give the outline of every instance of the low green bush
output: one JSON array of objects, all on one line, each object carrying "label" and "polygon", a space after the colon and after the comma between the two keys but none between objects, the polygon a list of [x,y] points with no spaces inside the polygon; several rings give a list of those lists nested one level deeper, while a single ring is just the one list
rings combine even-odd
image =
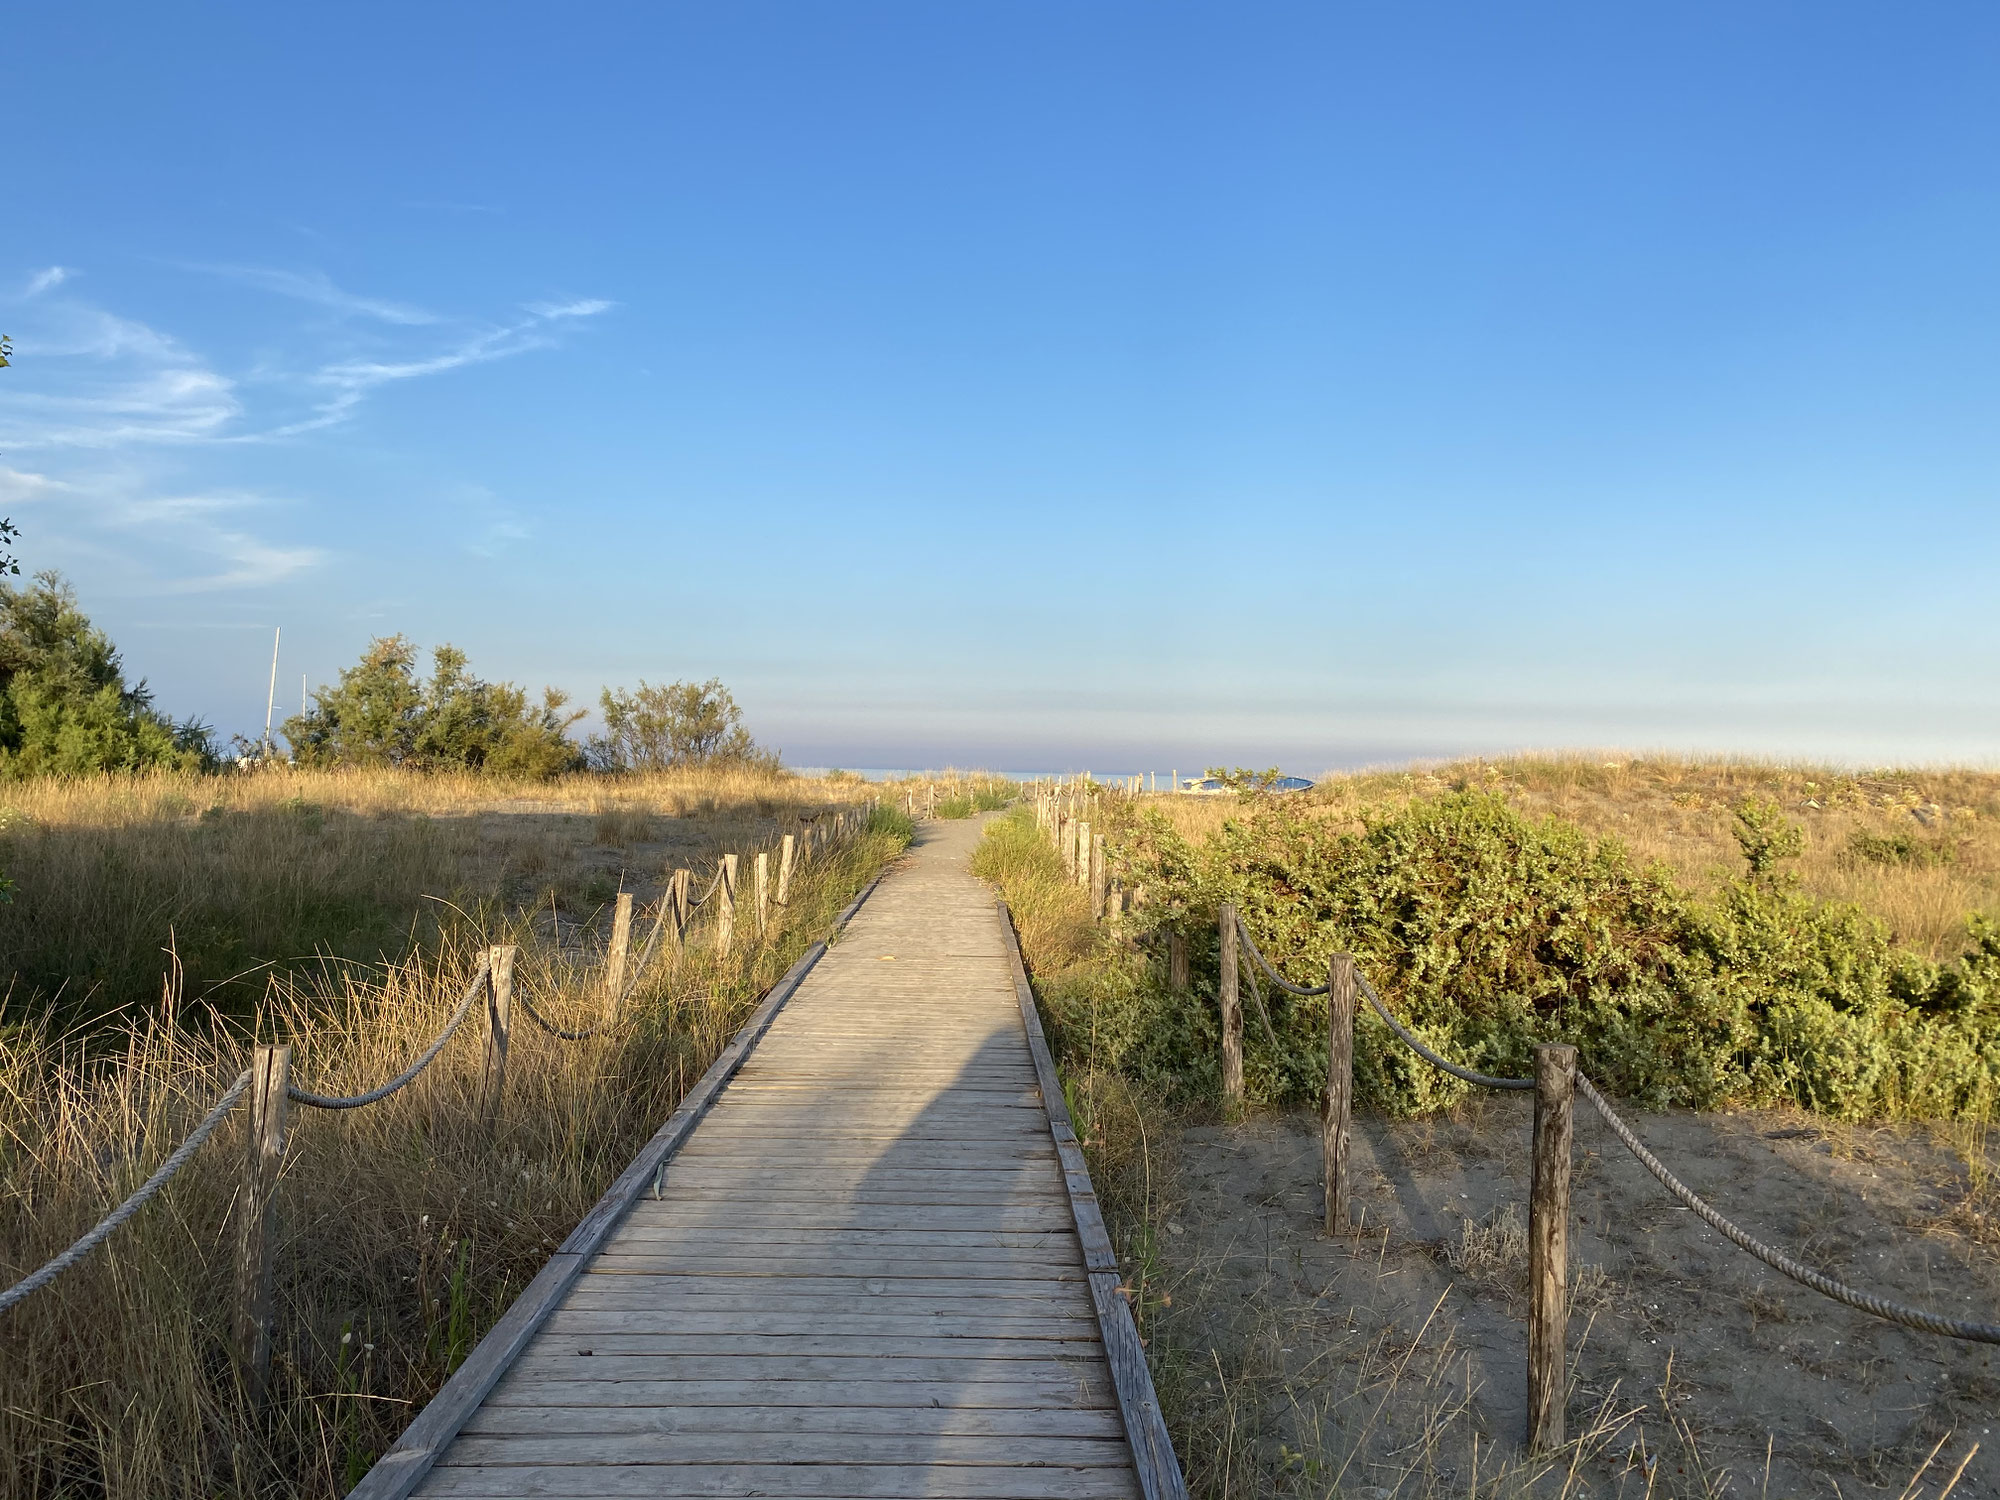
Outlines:
[{"label": "low green bush", "polygon": [[[1809,898],[1782,869],[1803,843],[1777,807],[1749,801],[1737,813],[1747,874],[1707,900],[1679,886],[1663,867],[1638,865],[1618,839],[1594,838],[1559,818],[1526,818],[1498,795],[1464,791],[1365,814],[1359,832],[1334,829],[1305,802],[1260,800],[1202,845],[1189,845],[1160,817],[1137,813],[1113,832],[1114,856],[1149,895],[1144,931],[1098,929],[1074,901],[1086,931],[1055,944],[1039,907],[1067,898],[1059,860],[1024,812],[995,825],[980,865],[1028,915],[1023,929],[1063,1052],[1191,1100],[1217,1092],[1215,909],[1234,901],[1261,949],[1296,983],[1323,982],[1332,954],[1349,952],[1398,1019],[1440,1052],[1482,1072],[1524,1076],[1537,1042],[1571,1042],[1599,1084],[1649,1106],[1788,1101],[1840,1118],[1961,1116],[1990,1109],[2000,1069],[2000,927],[1975,919],[1968,953],[1943,966],[1897,947],[1883,924],[1853,906]],[[1254,1011],[1246,1028],[1246,1082],[1252,1097],[1287,1106],[1311,1103],[1325,1079],[1325,1005],[1264,988],[1273,1045]],[[1469,1088],[1415,1057],[1363,1004],[1356,1039],[1357,1098],[1394,1115],[1448,1106]],[[1165,985],[1162,932],[1177,929],[1190,944],[1193,986],[1177,995]]]}]

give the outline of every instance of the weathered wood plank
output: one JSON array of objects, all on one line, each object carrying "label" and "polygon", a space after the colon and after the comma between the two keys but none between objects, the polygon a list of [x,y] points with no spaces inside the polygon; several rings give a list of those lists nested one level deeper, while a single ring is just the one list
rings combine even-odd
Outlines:
[{"label": "weathered wood plank", "polygon": [[474,1415],[462,1430],[484,1434],[569,1435],[634,1432],[671,1433],[887,1433],[909,1435],[966,1435],[1003,1436],[1018,1434],[1123,1438],[1122,1418],[1110,1407],[1063,1410],[1036,1408],[693,1407],[487,1406]]},{"label": "weathered wood plank", "polygon": [[1130,1466],[1122,1440],[1027,1433],[1002,1436],[826,1433],[806,1434],[627,1433],[586,1435],[466,1435],[443,1462],[456,1466],[501,1465],[734,1465],[827,1464],[1072,1467]]},{"label": "weathered wood plank", "polygon": [[569,1381],[511,1373],[490,1393],[489,1404],[533,1405],[713,1406],[765,1406],[942,1408],[956,1406],[1073,1409],[1108,1407],[1113,1403],[1108,1381],[1085,1375],[976,1382],[911,1382],[863,1379],[790,1381],[781,1379]]},{"label": "weathered wood plank", "polygon": [[941,1357],[946,1358],[1103,1360],[1102,1345],[1092,1330],[1083,1329],[1074,1338],[934,1338],[903,1336],[826,1334],[817,1332],[788,1334],[659,1334],[603,1333],[568,1337],[545,1331],[519,1358],[523,1361],[549,1352],[574,1357],[582,1349],[592,1350],[592,1357],[635,1354],[669,1357],[755,1354],[844,1356],[887,1359]]},{"label": "weathered wood plank", "polygon": [[824,1381],[921,1382],[929,1384],[1018,1383],[1028,1380],[1106,1379],[1109,1372],[1101,1354],[1073,1361],[1048,1355],[1038,1359],[989,1360],[973,1358],[755,1354],[682,1358],[608,1353],[594,1349],[589,1356],[574,1352],[523,1353],[509,1372],[525,1381],[548,1380],[569,1382],[700,1379],[705,1382],[758,1381]]},{"label": "weathered wood plank", "polygon": [[1139,1493],[1128,1471],[1106,1468],[941,1467],[828,1465],[640,1466],[448,1468],[437,1472],[421,1493],[456,1500],[645,1500],[710,1500],[714,1497],[808,1497],[812,1500],[1128,1500]]},{"label": "weathered wood plank", "polygon": [[660,1333],[814,1333],[927,1337],[999,1337],[1076,1339],[1089,1336],[1092,1319],[1053,1314],[1001,1316],[985,1310],[964,1309],[950,1316],[893,1309],[875,1314],[828,1312],[695,1312],[668,1310],[573,1309],[565,1307],[552,1314],[546,1326],[564,1335],[601,1332]]}]

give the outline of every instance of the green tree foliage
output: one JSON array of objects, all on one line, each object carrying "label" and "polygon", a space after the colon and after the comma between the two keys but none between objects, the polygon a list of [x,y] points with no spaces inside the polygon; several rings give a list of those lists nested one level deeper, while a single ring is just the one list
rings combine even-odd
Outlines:
[{"label": "green tree foliage", "polygon": [[582,758],[567,732],[582,715],[566,709],[566,695],[546,688],[538,705],[514,684],[485,682],[470,673],[465,653],[447,644],[434,649],[429,681],[417,675],[417,647],[399,635],[372,640],[357,664],[342,671],[337,686],[319,689],[312,708],[281,726],[297,762],[306,765],[405,766],[418,769],[461,769],[540,779],[579,767]]},{"label": "green tree foliage", "polygon": [[759,748],[742,722],[742,711],[727,688],[716,678],[703,683],[681,681],[655,686],[641,680],[637,691],[606,688],[600,697],[607,731],[590,742],[592,764],[607,770],[649,770],[730,763],[777,765],[777,754]]},{"label": "green tree foliage", "polygon": [[43,572],[26,589],[0,583],[0,775],[17,778],[45,775],[74,776],[158,768],[203,769],[215,763],[209,729],[192,719],[177,725],[156,710],[145,682],[127,686],[115,645],[81,613],[72,587],[55,572]]}]

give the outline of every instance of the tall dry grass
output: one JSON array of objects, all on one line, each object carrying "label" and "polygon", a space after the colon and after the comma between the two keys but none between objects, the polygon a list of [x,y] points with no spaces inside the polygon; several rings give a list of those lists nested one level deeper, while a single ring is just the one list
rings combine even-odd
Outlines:
[{"label": "tall dry grass", "polygon": [[[1853,903],[1884,921],[1899,943],[1938,961],[1957,957],[1965,947],[1967,917],[1976,912],[2000,913],[2000,773],[1963,769],[1857,772],[1799,763],[1604,754],[1567,754],[1459,761],[1399,769],[1325,774],[1309,797],[1336,824],[1357,828],[1362,812],[1467,788],[1495,791],[1529,814],[1560,816],[1595,834],[1618,836],[1640,860],[1663,862],[1684,885],[1706,893],[1744,872],[1744,860],[1733,836],[1734,808],[1751,795],[1776,800],[1806,834],[1806,853],[1789,866],[1812,896]],[[1189,838],[1204,838],[1241,810],[1236,796],[1161,796],[1144,798]],[[1857,835],[1907,847],[1901,858],[1857,853]]]},{"label": "tall dry grass", "polygon": [[[729,955],[717,955],[699,915],[686,953],[667,949],[641,976],[622,1025],[598,1040],[560,1043],[516,1011],[504,1102],[490,1132],[477,1111],[484,1028],[471,1019],[424,1075],[379,1105],[337,1114],[294,1108],[278,1198],[276,1350],[268,1406],[248,1406],[228,1356],[234,1199],[244,1145],[242,1108],[153,1203],[82,1264],[0,1319],[0,1495],[8,1500],[329,1497],[344,1493],[457,1364],[731,1036],[760,995],[830,923],[840,905],[907,841],[901,820],[879,815],[867,834],[806,861],[761,940],[745,904]],[[560,1026],[581,1030],[603,1012],[597,954],[520,917],[500,926],[447,925],[434,945],[371,975],[330,969],[274,978],[242,1025],[186,1026],[174,1012],[177,995],[121,1018],[113,1047],[101,1030],[88,1047],[42,1023],[0,1034],[0,1286],[14,1281],[70,1242],[149,1174],[243,1067],[252,1036],[292,1041],[296,1082],[319,1093],[359,1093],[398,1072],[445,1023],[488,940],[521,943],[516,988]]]},{"label": "tall dry grass", "polygon": [[547,907],[583,920],[620,890],[656,885],[669,868],[773,838],[804,815],[865,799],[854,786],[737,767],[514,784],[488,777],[379,770],[307,771],[281,767],[256,773],[119,777],[13,783],[0,788],[0,870],[15,883],[13,901],[0,907],[0,1015],[17,1020],[54,1003],[68,1019],[156,1001],[168,970],[177,970],[187,994],[242,1011],[261,994],[268,973],[398,960],[441,938],[439,897],[472,911]]}]

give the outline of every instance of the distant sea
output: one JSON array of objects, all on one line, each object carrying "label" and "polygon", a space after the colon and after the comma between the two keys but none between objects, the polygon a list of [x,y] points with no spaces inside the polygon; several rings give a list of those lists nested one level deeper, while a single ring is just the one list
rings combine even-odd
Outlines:
[{"label": "distant sea", "polygon": [[[1138,775],[1144,777],[1149,790],[1156,782],[1161,789],[1170,789],[1175,768],[1146,771],[1078,767],[1059,770],[1027,771],[997,771],[980,773],[1023,782],[1040,780],[1076,778],[1087,775],[1099,781],[1111,781]],[[938,769],[844,767],[791,767],[796,774],[809,777],[824,776],[836,769],[874,781],[888,781],[945,774]],[[1200,767],[1182,772],[1183,782],[1198,775]]]}]

